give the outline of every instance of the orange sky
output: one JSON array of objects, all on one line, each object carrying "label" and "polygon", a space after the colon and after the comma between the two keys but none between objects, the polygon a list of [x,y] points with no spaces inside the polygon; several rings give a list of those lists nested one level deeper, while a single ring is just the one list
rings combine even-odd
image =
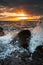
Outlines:
[{"label": "orange sky", "polygon": [[3,21],[1,20],[9,21],[13,21],[26,20],[37,20],[41,17],[39,16],[34,16],[27,14],[29,15],[27,15],[23,13],[19,13],[18,14],[16,13],[15,13],[11,12],[13,13],[7,12],[2,12],[4,13],[0,13],[0,20]]},{"label": "orange sky", "polygon": [[0,10],[0,21],[14,21],[25,20],[32,21],[30,20],[35,20],[35,21],[39,19],[41,17],[38,15],[31,15],[30,13],[26,14],[28,13],[24,11],[26,10],[20,9],[22,10],[17,10],[16,8],[16,10],[12,8],[8,9],[10,8],[5,7],[1,7]]}]

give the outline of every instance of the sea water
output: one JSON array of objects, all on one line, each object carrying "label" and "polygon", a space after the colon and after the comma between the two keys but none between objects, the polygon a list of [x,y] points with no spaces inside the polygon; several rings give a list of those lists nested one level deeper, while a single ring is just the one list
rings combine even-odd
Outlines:
[{"label": "sea water", "polygon": [[[14,32],[12,32],[12,35],[10,34],[8,34],[8,35],[1,38],[0,36],[0,59],[4,59],[8,57],[9,56],[11,56],[11,53],[15,52],[15,50],[20,51],[18,52],[23,53],[24,51],[28,51],[27,50],[18,46],[19,42],[18,44],[18,40],[16,40],[16,43],[15,41],[13,46],[12,42],[9,42],[13,40],[13,38],[11,36],[13,35]],[[43,45],[43,28],[39,27],[41,26],[36,26],[31,32],[31,38],[30,43],[28,48],[31,53],[35,53],[34,52],[37,46]],[[16,32],[15,34],[17,35]],[[15,37],[14,35],[13,37]],[[16,57],[18,57],[17,55]],[[11,32],[10,31],[10,33],[11,33]]]}]

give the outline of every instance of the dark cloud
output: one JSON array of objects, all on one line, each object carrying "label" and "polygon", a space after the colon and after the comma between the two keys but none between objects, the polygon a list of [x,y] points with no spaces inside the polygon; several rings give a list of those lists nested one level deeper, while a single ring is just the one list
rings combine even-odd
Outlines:
[{"label": "dark cloud", "polygon": [[35,4],[40,4],[38,5],[43,4],[43,0],[0,0],[0,4],[7,4],[5,5],[9,4],[7,5],[13,4],[11,5],[17,4],[15,5],[24,4],[32,4],[30,5]]},{"label": "dark cloud", "polygon": [[43,15],[43,0],[0,0],[0,5],[11,7],[19,7],[17,8],[21,7],[19,8],[24,8],[27,12],[35,15]]}]

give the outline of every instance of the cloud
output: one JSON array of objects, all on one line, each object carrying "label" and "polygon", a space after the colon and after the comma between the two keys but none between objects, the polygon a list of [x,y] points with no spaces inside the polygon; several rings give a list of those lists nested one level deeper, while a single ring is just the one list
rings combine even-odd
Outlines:
[{"label": "cloud", "polygon": [[[0,4],[3,4],[8,6],[8,5],[11,5],[12,4],[12,5],[19,5],[19,4],[31,4],[32,6],[33,4],[39,4],[40,5],[40,4],[43,4],[43,0],[0,0]],[[7,4],[9,4],[7,5]]]},{"label": "cloud", "polygon": [[[28,0],[26,1],[28,2],[24,1],[23,2],[22,4],[20,1],[18,2],[19,1],[15,2],[17,1],[13,2],[12,0],[8,2],[7,0],[5,4],[5,2],[0,2],[0,6],[4,6],[10,8],[9,12],[10,10],[10,12],[15,10],[16,12],[18,8],[19,11],[19,9],[23,9],[28,13],[36,15],[43,15],[43,4],[39,3],[41,2],[37,3],[31,2],[29,4]],[[14,9],[14,10],[11,9],[15,8]],[[0,7],[0,9],[1,9],[1,8]],[[2,7],[2,9],[3,9],[3,8]],[[4,10],[5,10],[5,9],[4,8]],[[1,12],[1,11],[0,10],[0,12]]]},{"label": "cloud", "polygon": [[[1,15],[0,16],[0,18],[9,16],[13,16],[12,13],[12,11],[14,15],[14,12],[18,12],[19,11],[24,10],[26,14],[34,16],[43,16],[43,0],[0,0],[0,14],[3,14]],[[6,12],[6,16],[5,14]],[[8,16],[8,14],[9,14],[9,15]]]}]

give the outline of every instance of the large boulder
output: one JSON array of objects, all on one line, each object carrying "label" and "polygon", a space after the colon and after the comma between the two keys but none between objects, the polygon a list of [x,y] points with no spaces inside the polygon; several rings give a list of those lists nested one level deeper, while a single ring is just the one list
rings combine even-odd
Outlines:
[{"label": "large boulder", "polygon": [[30,30],[21,30],[18,34],[18,35],[20,46],[22,46],[22,47],[27,49],[28,45],[28,42],[30,42],[31,34]]}]

